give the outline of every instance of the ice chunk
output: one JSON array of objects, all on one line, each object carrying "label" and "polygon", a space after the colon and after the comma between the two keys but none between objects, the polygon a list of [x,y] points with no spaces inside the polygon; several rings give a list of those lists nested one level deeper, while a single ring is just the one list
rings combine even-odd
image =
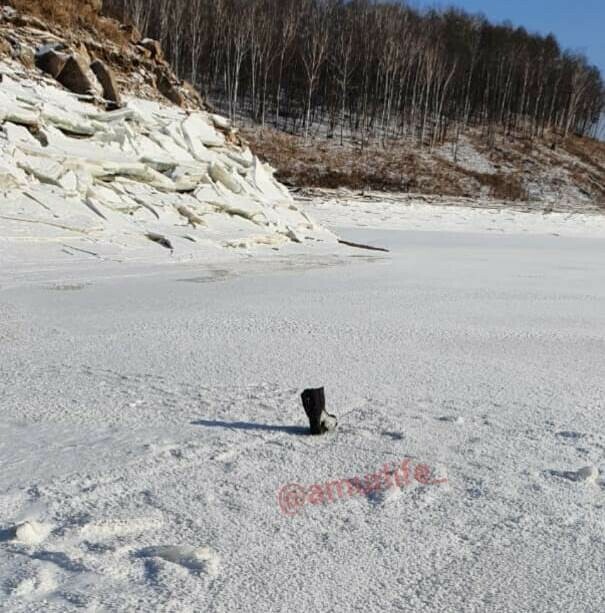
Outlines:
[{"label": "ice chunk", "polygon": [[28,126],[36,126],[39,122],[39,114],[35,111],[22,108],[15,104],[8,102],[5,104],[0,102],[4,106],[0,110],[0,122],[6,121]]},{"label": "ice chunk", "polygon": [[19,169],[5,165],[0,159],[0,189],[4,190],[18,187],[26,182],[25,176]]},{"label": "ice chunk", "polygon": [[251,236],[241,239],[237,239],[225,241],[224,246],[232,248],[250,249],[256,246],[262,245],[274,247],[278,247],[283,245],[289,241],[284,235],[276,234],[268,234],[264,235]]},{"label": "ice chunk", "polygon": [[200,113],[192,113],[182,124],[182,130],[192,155],[197,159],[206,160],[205,146],[217,147],[225,144],[225,139],[223,135],[215,130],[205,119]]},{"label": "ice chunk", "polygon": [[15,155],[15,160],[19,168],[32,175],[42,182],[59,185],[59,180],[64,172],[64,168],[60,163],[48,158],[29,156],[18,150]]},{"label": "ice chunk", "polygon": [[12,144],[25,143],[35,147],[39,147],[39,143],[24,126],[11,123],[7,123],[4,127],[5,132],[8,142]]},{"label": "ice chunk", "polygon": [[155,142],[160,147],[171,157],[178,162],[193,162],[195,161],[192,155],[190,154],[184,141],[178,134],[176,140],[172,135],[155,132],[149,135],[149,138]]},{"label": "ice chunk", "polygon": [[216,162],[209,167],[209,174],[213,181],[220,183],[230,191],[236,194],[242,194],[243,188],[240,182],[234,174],[229,172],[222,163]]},{"label": "ice chunk", "polygon": [[190,192],[195,190],[200,184],[206,180],[208,171],[208,167],[197,167],[179,166],[174,169],[171,176],[175,184],[175,190],[183,192]]},{"label": "ice chunk", "polygon": [[223,130],[227,130],[231,128],[231,124],[230,120],[222,116],[216,114],[212,114],[211,117],[213,123],[215,127]]},{"label": "ice chunk", "polygon": [[77,192],[79,183],[78,182],[78,178],[75,172],[70,170],[62,175],[58,182],[60,186],[64,189],[69,192]]},{"label": "ice chunk", "polygon": [[61,129],[75,134],[86,135],[94,135],[95,130],[92,123],[85,118],[72,113],[69,113],[51,105],[45,104],[42,110],[42,118]]},{"label": "ice chunk", "polygon": [[252,221],[260,225],[266,225],[266,221],[264,216],[265,210],[261,203],[250,198],[234,196],[231,196],[222,202],[218,202],[214,205],[219,209],[231,215],[235,215],[243,217]]},{"label": "ice chunk", "polygon": [[255,157],[252,153],[249,148],[247,148],[240,152],[230,151],[226,151],[226,156],[237,164],[246,169],[253,167],[255,161]]},{"label": "ice chunk", "polygon": [[286,188],[277,182],[269,171],[269,167],[263,164],[258,158],[254,157],[253,170],[253,179],[255,187],[262,193],[264,197],[271,201],[279,201],[292,202],[292,198]]},{"label": "ice chunk", "polygon": [[51,527],[40,523],[36,521],[26,521],[10,529],[12,530],[13,540],[28,545],[37,545],[43,542],[47,538],[51,531]]}]

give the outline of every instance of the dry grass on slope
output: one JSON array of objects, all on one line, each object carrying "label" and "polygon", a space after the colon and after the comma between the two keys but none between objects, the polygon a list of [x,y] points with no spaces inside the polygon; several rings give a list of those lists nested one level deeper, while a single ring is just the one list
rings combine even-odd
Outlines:
[{"label": "dry grass on slope", "polygon": [[411,140],[393,140],[385,147],[375,142],[362,150],[351,143],[341,146],[336,141],[320,138],[305,142],[304,138],[268,128],[247,127],[241,130],[254,152],[277,169],[277,177],[286,184],[298,187],[420,193],[430,195],[455,196],[511,201],[533,201],[551,203],[565,202],[597,210],[605,210],[605,143],[587,138],[570,137],[562,142],[556,135],[548,134],[542,140],[521,136],[499,136],[493,147],[488,147],[479,130],[469,132],[462,140],[463,150],[454,162],[452,142],[432,150],[420,148]]},{"label": "dry grass on slope", "polygon": [[394,141],[386,148],[376,144],[361,150],[352,146],[340,146],[332,141],[316,140],[306,143],[303,138],[271,129],[244,129],[243,134],[256,154],[273,165],[277,170],[276,176],[280,181],[293,186],[335,189],[346,188],[355,190],[408,192],[438,195],[472,197],[478,194],[501,200],[527,200],[527,193],[520,177],[510,170],[487,173],[463,167],[403,141]]},{"label": "dry grass on slope", "polygon": [[63,29],[76,30],[81,29],[96,35],[102,40],[107,39],[119,44],[126,40],[126,36],[116,21],[101,17],[102,0],[9,0],[9,4],[22,13],[34,16],[46,23]]}]

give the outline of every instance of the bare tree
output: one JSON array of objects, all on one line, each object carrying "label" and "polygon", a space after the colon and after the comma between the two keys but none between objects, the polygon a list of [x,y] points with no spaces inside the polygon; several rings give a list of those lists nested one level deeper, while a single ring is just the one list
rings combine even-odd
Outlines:
[{"label": "bare tree", "polygon": [[312,99],[326,56],[330,34],[328,13],[326,5],[320,0],[307,0],[303,15],[303,26],[301,32],[301,58],[305,73],[307,90],[304,129],[304,137],[308,139],[311,121]]},{"label": "bare tree", "polygon": [[189,44],[190,54],[190,80],[194,87],[199,87],[199,65],[204,43],[203,29],[204,27],[203,19],[205,0],[190,0],[189,5],[189,14],[188,27],[190,46]]},{"label": "bare tree", "polygon": [[336,34],[334,37],[335,43],[331,61],[331,67],[336,77],[340,90],[340,144],[344,145],[344,132],[347,104],[347,99],[349,82],[356,68],[353,52],[354,40],[356,33],[355,12],[348,7],[343,12],[336,12],[335,25]]},{"label": "bare tree", "polygon": [[276,112],[275,125],[279,125],[280,112],[282,92],[282,84],[285,60],[296,37],[300,20],[301,13],[296,3],[296,0],[286,0],[280,15],[278,37],[279,68],[277,79],[276,106]]}]

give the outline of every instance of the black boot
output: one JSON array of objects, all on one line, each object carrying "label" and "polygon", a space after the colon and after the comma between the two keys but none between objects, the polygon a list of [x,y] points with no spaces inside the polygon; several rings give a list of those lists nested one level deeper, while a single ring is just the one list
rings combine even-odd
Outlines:
[{"label": "black boot", "polygon": [[311,433],[313,435],[319,435],[334,430],[337,424],[336,416],[330,414],[325,411],[325,402],[324,387],[321,388],[304,390],[301,396],[304,409],[309,420]]}]

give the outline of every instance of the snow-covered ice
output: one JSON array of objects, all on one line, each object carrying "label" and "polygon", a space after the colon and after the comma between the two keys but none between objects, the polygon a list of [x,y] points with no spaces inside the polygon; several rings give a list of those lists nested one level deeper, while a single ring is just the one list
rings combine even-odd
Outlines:
[{"label": "snow-covered ice", "polygon": [[[605,521],[605,436],[602,414],[605,403],[605,246],[602,221],[480,212],[454,207],[431,213],[418,206],[412,222],[386,204],[358,215],[357,205],[320,203],[311,207],[318,219],[349,239],[391,248],[385,255],[344,248],[318,251],[309,248],[203,264],[112,263],[79,254],[54,265],[18,269],[4,259],[0,272],[0,485],[0,601],[6,611],[503,611],[599,611],[605,608],[602,574]],[[323,506],[306,506],[293,518],[280,513],[275,494],[286,483],[318,483],[367,472],[404,457],[432,466],[448,484],[412,487],[375,497],[358,496]],[[335,434],[314,438],[301,434],[307,422],[298,396],[303,387],[326,386],[327,409],[340,418]]]}]

